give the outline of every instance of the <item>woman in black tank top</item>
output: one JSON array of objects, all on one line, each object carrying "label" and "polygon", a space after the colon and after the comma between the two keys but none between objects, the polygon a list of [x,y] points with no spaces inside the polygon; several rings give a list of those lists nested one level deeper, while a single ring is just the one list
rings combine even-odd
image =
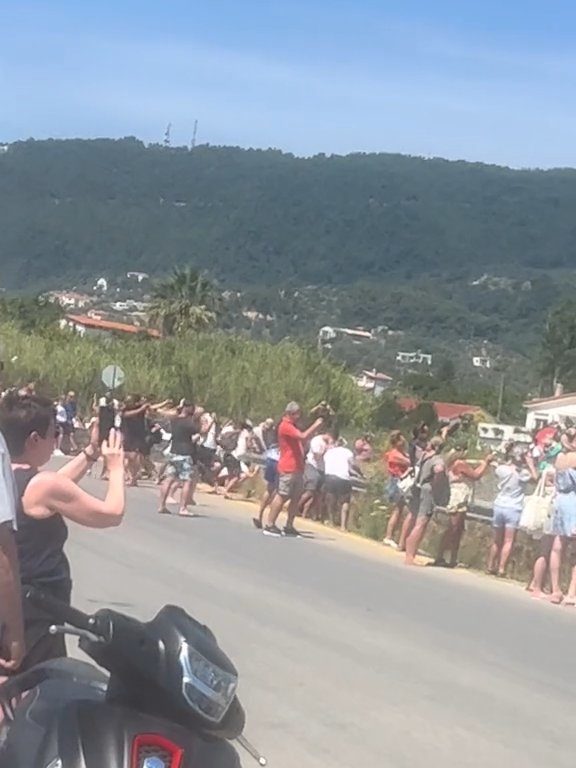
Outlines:
[{"label": "woman in black tank top", "polygon": [[[108,492],[104,502],[85,492],[77,484],[99,455],[96,433],[90,446],[56,472],[41,470],[51,457],[54,449],[56,428],[52,401],[33,395],[8,394],[0,402],[0,427],[10,452],[19,495],[16,538],[23,586],[35,586],[66,602],[70,602],[72,584],[69,564],[64,549],[68,534],[66,520],[71,520],[85,526],[101,528],[115,526],[121,522],[124,510],[123,454],[120,437],[112,430],[108,442],[102,444],[102,453],[106,458],[110,474]],[[51,636],[48,632],[52,619],[25,601],[24,607],[26,655],[20,671],[46,660],[65,655],[65,647],[62,636]]]}]

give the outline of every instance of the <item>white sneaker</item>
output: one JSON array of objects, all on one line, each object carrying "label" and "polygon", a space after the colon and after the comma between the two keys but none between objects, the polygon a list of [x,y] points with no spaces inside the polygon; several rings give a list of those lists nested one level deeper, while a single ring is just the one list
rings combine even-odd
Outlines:
[{"label": "white sneaker", "polygon": [[398,549],[398,545],[394,540],[389,538],[385,538],[383,541],[384,545],[396,550]]},{"label": "white sneaker", "polygon": [[56,457],[63,457],[66,455],[60,450],[56,449],[55,451],[54,449],[53,456]]}]

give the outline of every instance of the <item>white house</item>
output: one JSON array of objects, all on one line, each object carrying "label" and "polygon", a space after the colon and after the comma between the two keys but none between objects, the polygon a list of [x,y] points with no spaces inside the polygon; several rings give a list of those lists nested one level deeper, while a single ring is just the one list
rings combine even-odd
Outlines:
[{"label": "white house", "polygon": [[477,368],[481,368],[490,369],[492,364],[491,365],[491,360],[489,357],[481,356],[474,356],[472,359],[473,366]]},{"label": "white house", "polygon": [[379,396],[391,386],[393,379],[389,376],[374,369],[370,371],[365,370],[355,379],[358,386],[365,392],[375,396]]},{"label": "white house", "polygon": [[526,421],[526,428],[532,430],[541,428],[549,424],[564,424],[568,418],[576,424],[576,393],[562,393],[548,398],[534,399],[523,404],[527,410]]},{"label": "white house", "polygon": [[502,449],[509,442],[530,444],[531,440],[530,431],[527,429],[516,425],[496,423],[480,422],[477,427],[478,431],[478,442],[482,447],[497,451]]},{"label": "white house", "polygon": [[420,351],[408,353],[404,352],[398,352],[396,358],[396,362],[404,364],[426,364],[430,366],[432,363],[432,355],[428,354],[425,354]]},{"label": "white house", "polygon": [[334,340],[346,337],[350,339],[355,343],[361,343],[367,341],[374,340],[373,332],[362,329],[336,328],[337,327],[324,326],[318,330],[318,340],[319,346],[325,346],[329,349]]}]

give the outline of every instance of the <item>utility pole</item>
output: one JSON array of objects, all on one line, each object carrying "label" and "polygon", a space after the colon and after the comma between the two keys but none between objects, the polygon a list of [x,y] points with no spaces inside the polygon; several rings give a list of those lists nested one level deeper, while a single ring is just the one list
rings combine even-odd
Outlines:
[{"label": "utility pole", "polygon": [[198,127],[198,120],[196,119],[194,123],[193,138],[192,136],[191,149],[193,150],[196,146],[197,135]]},{"label": "utility pole", "polygon": [[501,421],[503,407],[505,387],[505,373],[501,373],[501,377],[498,404],[497,421]]}]

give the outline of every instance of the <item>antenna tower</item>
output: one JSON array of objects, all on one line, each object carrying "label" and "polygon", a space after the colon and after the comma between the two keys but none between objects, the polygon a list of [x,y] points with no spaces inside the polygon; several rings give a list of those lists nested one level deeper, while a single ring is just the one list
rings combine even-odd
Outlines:
[{"label": "antenna tower", "polygon": [[171,145],[171,132],[172,124],[168,122],[164,136],[164,140],[163,141],[164,147],[169,148]]},{"label": "antenna tower", "polygon": [[196,145],[198,126],[198,120],[196,119],[194,123],[194,127],[192,140],[191,145],[191,149],[194,149]]}]

